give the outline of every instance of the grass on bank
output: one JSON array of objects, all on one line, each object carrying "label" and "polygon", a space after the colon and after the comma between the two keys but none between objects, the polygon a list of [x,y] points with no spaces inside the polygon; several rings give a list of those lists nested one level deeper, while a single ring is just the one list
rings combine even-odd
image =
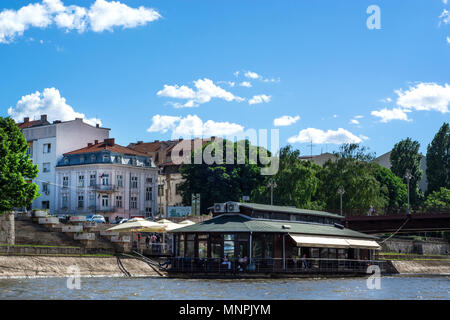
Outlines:
[{"label": "grass on bank", "polygon": [[82,247],[70,246],[63,246],[45,245],[26,244],[16,244],[12,245],[8,244],[0,244],[0,246],[5,247],[5,246],[10,247],[26,247],[45,248],[69,248],[73,249],[73,248],[77,249]]}]

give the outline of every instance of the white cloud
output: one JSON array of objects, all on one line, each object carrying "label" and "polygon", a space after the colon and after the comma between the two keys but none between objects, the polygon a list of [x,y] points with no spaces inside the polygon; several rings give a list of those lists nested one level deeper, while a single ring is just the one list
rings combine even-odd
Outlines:
[{"label": "white cloud", "polygon": [[405,109],[425,110],[428,111],[432,110],[442,112],[440,113],[445,113],[449,112],[450,94],[450,86],[447,84],[441,86],[435,83],[419,83],[414,87],[410,87],[409,90],[404,91],[400,89],[395,91],[398,96],[397,104]]},{"label": "white cloud", "polygon": [[360,115],[358,115],[353,118],[358,119],[364,118],[364,116]]},{"label": "white cloud", "polygon": [[313,128],[308,128],[300,131],[298,135],[290,137],[288,140],[289,143],[311,143],[309,142],[320,144],[332,144],[355,143],[359,143],[363,140],[352,133],[342,128],[334,131],[332,130],[324,131],[319,129]]},{"label": "white cloud", "polygon": [[440,21],[439,24],[443,23],[445,24],[449,24],[450,22],[450,12],[448,10],[444,9],[443,10],[443,11],[439,17]]},{"label": "white cloud", "polygon": [[8,114],[17,122],[22,122],[24,117],[29,117],[30,119],[39,118],[40,115],[47,114],[49,121],[59,120],[64,121],[73,120],[76,118],[83,118],[85,122],[94,125],[97,123],[101,125],[100,119],[92,118],[87,119],[83,113],[75,112],[73,108],[66,103],[66,99],[60,95],[59,89],[51,88],[45,88],[42,93],[38,91],[28,95],[23,96],[17,103],[15,107],[10,107],[8,110]]},{"label": "white cloud", "polygon": [[359,125],[359,121],[355,119],[351,119],[350,122],[352,124]]},{"label": "white cloud", "polygon": [[412,120],[408,118],[407,113],[411,111],[400,108],[396,108],[390,109],[385,108],[380,110],[371,112],[371,115],[381,118],[380,122],[386,123],[390,121],[395,120],[412,121]]},{"label": "white cloud", "polygon": [[450,45],[450,38],[448,35],[446,38],[447,43],[449,43]]},{"label": "white cloud", "polygon": [[176,124],[181,118],[181,117],[161,115],[156,115],[152,117],[152,122],[151,126],[146,130],[149,132],[159,132],[164,133],[171,129],[175,128]]},{"label": "white cloud", "polygon": [[157,95],[171,98],[187,100],[184,104],[173,103],[174,106],[179,107],[194,107],[208,102],[213,98],[223,99],[228,102],[235,101],[241,102],[246,99],[236,96],[220,87],[214,84],[212,80],[205,78],[194,81],[195,90],[183,85],[182,86],[174,85],[164,85],[163,89],[157,92]]},{"label": "white cloud", "polygon": [[274,119],[273,123],[275,127],[276,126],[288,126],[293,124],[297,122],[300,118],[298,115],[294,117],[286,115],[279,118]]},{"label": "white cloud", "polygon": [[172,137],[177,138],[181,137],[188,138],[203,136],[203,137],[212,136],[228,136],[237,134],[243,132],[244,127],[236,123],[224,122],[216,122],[212,120],[208,120],[205,122],[196,115],[188,115],[185,117],[179,117],[155,115],[152,119],[152,123],[150,127],[147,131],[152,132],[159,132],[164,133],[172,129]]},{"label": "white cloud", "polygon": [[54,24],[59,28],[65,29],[66,31],[77,30],[81,33],[87,30],[91,30],[95,32],[101,32],[107,30],[112,31],[114,27],[131,28],[144,25],[150,22],[160,19],[161,15],[153,9],[144,7],[132,8],[117,1],[96,0],[89,8],[82,7],[74,5],[65,6],[61,0],[43,0],[39,3],[29,4],[17,10],[4,9],[0,14],[0,43],[9,43],[15,39],[15,37],[23,35],[24,31],[32,27],[42,28],[46,28]]},{"label": "white cloud", "polygon": [[264,94],[260,94],[262,95],[256,95],[248,101],[250,105],[264,103],[262,102],[266,103],[270,102],[271,98],[272,97]]},{"label": "white cloud", "polygon": [[244,73],[244,76],[251,79],[258,79],[262,77],[260,75],[256,73],[251,71],[248,71]]},{"label": "white cloud", "polygon": [[337,118],[338,116],[339,115],[335,114],[334,113],[333,118]]},{"label": "white cloud", "polygon": [[252,87],[252,84],[251,83],[247,81],[244,81],[239,84],[239,85],[243,87]]}]

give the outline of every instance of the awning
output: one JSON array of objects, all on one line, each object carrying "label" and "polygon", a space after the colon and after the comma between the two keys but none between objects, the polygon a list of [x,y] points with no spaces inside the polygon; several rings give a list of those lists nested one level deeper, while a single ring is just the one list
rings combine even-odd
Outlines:
[{"label": "awning", "polygon": [[310,236],[296,235],[290,235],[293,240],[297,243],[297,246],[312,247],[316,247],[339,248],[348,248],[350,247],[346,240],[341,238],[325,237]]},{"label": "awning", "polygon": [[290,235],[291,238],[296,242],[297,246],[308,247],[334,248],[350,248],[367,249],[371,249],[380,250],[381,248],[377,242],[372,240],[350,239],[331,237],[310,236],[300,235]]},{"label": "awning", "polygon": [[350,248],[370,249],[379,250],[381,249],[380,245],[375,241],[371,240],[367,240],[351,239],[346,239],[350,246]]}]

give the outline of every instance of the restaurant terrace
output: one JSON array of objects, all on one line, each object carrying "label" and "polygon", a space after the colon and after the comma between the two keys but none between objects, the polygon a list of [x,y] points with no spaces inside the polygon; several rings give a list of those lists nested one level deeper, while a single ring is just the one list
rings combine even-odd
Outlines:
[{"label": "restaurant terrace", "polygon": [[173,254],[169,271],[181,273],[229,273],[233,274],[264,273],[292,273],[296,274],[323,273],[366,273],[368,265],[380,265],[381,263],[374,260],[376,250],[381,249],[375,237],[348,229],[341,225],[342,216],[321,211],[306,210],[289,207],[246,203],[228,202],[212,206],[213,218],[197,224],[173,230]]}]

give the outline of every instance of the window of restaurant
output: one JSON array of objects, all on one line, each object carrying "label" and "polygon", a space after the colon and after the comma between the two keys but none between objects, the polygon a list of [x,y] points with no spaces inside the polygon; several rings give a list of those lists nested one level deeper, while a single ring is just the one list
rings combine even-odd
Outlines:
[{"label": "window of restaurant", "polygon": [[338,249],[337,252],[337,258],[340,259],[347,259],[347,250],[345,249]]},{"label": "window of restaurant", "polygon": [[185,248],[184,235],[182,234],[180,234],[179,237],[178,256],[180,257],[184,257]]},{"label": "window of restaurant", "polygon": [[234,253],[235,243],[234,238],[235,240],[235,235],[233,234],[224,234],[224,257],[228,257],[229,260],[234,259]]},{"label": "window of restaurant", "polygon": [[319,258],[320,254],[320,252],[319,248],[311,248],[311,258]]},{"label": "window of restaurant", "polygon": [[320,248],[320,258],[326,258],[324,259],[328,258],[328,252],[329,254],[328,248]]},{"label": "window of restaurant", "polygon": [[273,251],[274,237],[272,234],[268,234],[266,235],[265,236],[264,254],[264,258],[272,258],[273,256]]},{"label": "window of restaurant", "polygon": [[242,258],[245,257],[249,257],[249,239],[248,234],[238,234],[238,239],[237,252],[238,256]]},{"label": "window of restaurant", "polygon": [[223,236],[220,234],[211,234],[211,241],[210,239],[211,245],[211,258],[222,258],[223,240]]},{"label": "window of restaurant", "polygon": [[186,257],[189,257],[194,258],[195,256],[195,234],[187,234],[186,239]]},{"label": "window of restaurant", "polygon": [[263,235],[259,234],[255,234],[253,238],[252,244],[252,249],[253,257],[256,258],[263,258],[263,254],[264,240]]},{"label": "window of restaurant", "polygon": [[201,258],[207,258],[208,254],[208,234],[199,234],[198,237],[198,257]]},{"label": "window of restaurant", "polygon": [[335,248],[329,248],[328,251],[328,258],[331,259],[337,259],[337,249]]}]

